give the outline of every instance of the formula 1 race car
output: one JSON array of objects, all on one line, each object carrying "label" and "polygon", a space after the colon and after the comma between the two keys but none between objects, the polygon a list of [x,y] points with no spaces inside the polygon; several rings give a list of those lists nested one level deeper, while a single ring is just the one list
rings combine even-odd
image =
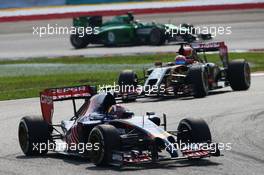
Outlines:
[{"label": "formula 1 race car", "polygon": [[[114,97],[109,93],[95,94],[94,88],[85,85],[85,86],[70,87],[47,89],[40,93],[40,97],[42,117],[23,117],[19,123],[18,134],[20,146],[26,156],[43,155],[50,151],[68,155],[75,155],[89,158],[95,165],[115,165],[120,166],[132,164],[138,164],[165,160],[188,159],[196,159],[214,156],[219,156],[220,152],[217,144],[212,142],[211,134],[208,126],[204,120],[195,118],[181,120],[176,131],[167,131],[166,115],[163,116],[163,122],[161,125],[161,119],[156,116],[153,112],[147,112],[145,116],[137,116],[120,105],[117,105]],[[73,100],[74,116],[68,120],[62,120],[60,124],[53,124],[52,120],[54,108],[54,101]],[[77,111],[75,99],[85,99],[83,104]]]},{"label": "formula 1 race car", "polygon": [[117,16],[110,20],[103,23],[102,20],[102,16],[94,16],[74,18],[73,21],[73,25],[76,29],[76,31],[86,31],[85,29],[91,30],[92,32],[83,34],[79,32],[73,33],[70,37],[71,44],[77,49],[87,47],[88,44],[102,44],[107,46],[126,45],[139,45],[143,44],[152,45],[163,45],[166,41],[171,42],[180,41],[191,42],[195,41],[199,39],[205,40],[212,39],[211,34],[204,33],[199,33],[195,29],[193,25],[189,24],[182,24],[179,26],[172,24],[161,24],[153,22],[149,23],[142,22],[135,20],[133,14],[129,13],[127,15]]},{"label": "formula 1 race car", "polygon": [[[129,98],[130,93],[134,101],[139,95],[152,96],[157,96],[172,95],[176,96],[183,95],[192,95],[197,98],[204,97],[208,94],[208,91],[224,87],[229,86],[234,90],[247,90],[250,86],[250,70],[249,63],[243,59],[229,61],[227,47],[224,42],[212,42],[210,43],[194,43],[190,44],[186,43],[182,43],[178,52],[179,55],[175,57],[175,62],[171,62],[164,65],[160,62],[156,63],[155,67],[147,70],[145,74],[143,89],[140,94],[138,90],[130,91],[124,91],[119,94],[119,97],[123,95],[123,99]],[[131,70],[124,70],[118,77],[119,86],[133,85],[137,90],[138,80],[136,73]],[[212,52],[215,51],[219,51],[220,60],[222,63],[222,67],[218,66],[217,64],[208,62],[206,55],[206,52]],[[204,54],[197,54],[200,52]]]}]

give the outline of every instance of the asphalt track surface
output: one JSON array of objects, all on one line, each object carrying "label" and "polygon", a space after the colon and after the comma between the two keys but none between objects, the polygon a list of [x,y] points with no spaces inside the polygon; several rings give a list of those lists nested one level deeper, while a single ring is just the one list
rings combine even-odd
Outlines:
[{"label": "asphalt track surface", "polygon": [[[155,111],[157,115],[167,114],[168,124],[168,128],[172,130],[177,128],[178,123],[182,118],[191,117],[201,117],[207,121],[210,127],[214,141],[224,143],[232,143],[232,151],[223,151],[224,156],[220,157],[214,157],[197,161],[176,161],[165,163],[120,169],[109,167],[100,168],[96,167],[86,159],[59,155],[54,153],[50,153],[44,157],[25,157],[22,153],[18,144],[17,129],[20,118],[27,115],[40,115],[40,110],[39,99],[35,98],[18,100],[0,101],[0,174],[6,174],[10,175],[23,174],[27,175],[36,174],[87,174],[91,175],[110,174],[150,174],[154,175],[171,174],[217,174],[262,175],[264,171],[264,142],[263,138],[264,128],[264,107],[263,103],[264,95],[264,76],[254,76],[252,79],[252,85],[249,91],[232,92],[230,88],[226,88],[212,92],[208,97],[200,99],[194,99],[190,97],[181,98],[139,99],[136,103],[123,104],[137,114],[142,115],[147,111]],[[41,25],[46,22],[50,22],[64,24],[69,24],[70,20],[62,20],[59,21],[23,22],[11,24],[5,23],[0,24],[1,28],[0,35],[0,58],[13,58],[11,59],[32,56],[75,55],[117,54],[127,54],[133,51],[137,52],[144,51],[174,51],[175,46],[157,47],[150,47],[146,46],[136,47],[127,47],[110,49],[106,48],[89,48],[76,51],[71,48],[68,40],[68,36],[54,36],[41,39],[32,37],[31,31],[33,23]],[[185,22],[188,18],[188,22],[200,25],[206,24],[231,25],[234,31],[233,35],[224,37],[232,49],[242,49],[259,48],[263,47],[262,42],[263,36],[264,14],[263,10],[249,10],[245,11],[219,12],[155,15],[140,17],[145,20],[167,21],[169,17],[178,23]],[[57,122],[72,116],[72,109],[69,103],[59,103],[55,107],[55,112],[54,121]]]},{"label": "asphalt track surface", "polygon": [[[92,45],[85,49],[75,50],[71,45],[69,39],[69,35],[57,35],[45,36],[41,38],[37,35],[33,35],[33,26],[35,27],[48,26],[46,24],[62,26],[71,26],[72,21],[68,18],[63,20],[54,20],[32,21],[12,23],[0,23],[0,59],[17,59],[31,57],[41,57],[64,56],[79,55],[92,56],[133,54],[138,53],[171,52],[175,52],[177,47],[175,45],[161,46],[156,47],[152,46],[141,46],[127,47],[109,48]],[[192,23],[198,26],[212,26],[217,27],[221,26],[226,27],[231,26],[232,35],[217,35],[215,40],[222,40],[226,42],[230,50],[263,49],[264,29],[263,31],[264,21],[264,13],[263,9],[257,9],[255,10],[242,10],[207,12],[176,13],[143,15],[136,15],[135,18],[144,21],[154,21],[164,23],[168,23],[168,22],[176,24],[185,23]]]},{"label": "asphalt track surface", "polygon": [[[64,156],[53,153],[49,153],[46,157],[25,157],[22,153],[18,144],[17,131],[19,121],[22,116],[40,114],[39,99],[35,98],[18,100],[4,101],[0,102],[0,126],[1,130],[0,135],[0,174],[20,175],[43,174],[87,174],[91,175],[116,174],[150,174],[154,175],[171,174],[208,174],[257,175],[262,175],[264,171],[264,142],[263,138],[264,128],[264,108],[263,104],[264,92],[264,76],[253,76],[251,89],[247,91],[232,92],[230,88],[226,88],[212,92],[208,97],[200,99],[193,99],[192,97],[159,99],[152,98],[140,99],[135,103],[123,104],[137,114],[142,115],[147,111],[155,111],[157,115],[167,114],[168,126],[171,130],[176,129],[180,119],[188,117],[201,117],[207,121],[210,127],[214,141],[224,143],[231,143],[232,151],[223,151],[224,156],[205,159],[198,161],[174,161],[167,163],[163,162],[155,165],[149,165],[119,169],[112,167],[108,167],[100,168],[96,167],[86,159],[68,156]],[[71,117],[72,113],[70,103],[60,102],[55,107],[55,111],[54,122]]]}]

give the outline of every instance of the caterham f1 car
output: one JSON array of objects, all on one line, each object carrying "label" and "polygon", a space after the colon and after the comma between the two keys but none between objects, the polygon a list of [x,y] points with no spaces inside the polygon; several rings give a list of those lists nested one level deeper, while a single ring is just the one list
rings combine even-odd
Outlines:
[{"label": "caterham f1 car", "polygon": [[84,34],[79,32],[73,33],[70,37],[71,44],[77,49],[84,48],[89,44],[102,44],[107,46],[126,45],[140,45],[144,44],[149,45],[162,45],[168,42],[182,41],[189,42],[193,42],[197,40],[207,40],[212,38],[210,34],[204,33],[199,33],[195,29],[193,25],[189,24],[181,24],[177,26],[173,24],[161,24],[153,22],[150,23],[142,22],[135,20],[133,14],[129,13],[126,15],[117,16],[110,20],[102,22],[102,16],[94,16],[74,18],[73,21],[73,25],[78,32],[80,28],[81,29],[85,29],[90,28],[93,32]]},{"label": "caterham f1 car", "polygon": [[[161,96],[172,95],[176,96],[183,95],[191,95],[198,98],[205,97],[211,89],[212,90],[228,86],[230,86],[234,90],[247,90],[250,86],[250,69],[249,64],[245,59],[240,59],[229,61],[227,47],[224,42],[213,42],[209,43],[194,43],[190,44],[186,43],[180,43],[180,48],[178,52],[179,55],[175,57],[175,62],[171,62],[164,65],[160,62],[156,63],[155,67],[151,68],[144,72],[143,85],[144,88],[138,89],[139,77],[131,70],[125,70],[119,75],[118,82],[119,86],[128,86],[128,87],[132,86],[133,91],[126,88],[121,92],[118,95],[123,97],[124,100],[130,99],[133,100],[140,96]],[[220,66],[214,63],[208,62],[206,55],[207,52],[213,52],[215,51],[219,51],[219,55],[222,66]],[[197,54],[201,52],[204,54]]]},{"label": "caterham f1 car", "polygon": [[[166,160],[187,159],[198,159],[213,156],[219,156],[220,152],[216,143],[213,144],[209,127],[203,119],[193,118],[185,119],[181,120],[176,131],[167,131],[166,114],[163,115],[163,122],[161,125],[161,119],[152,112],[147,112],[145,116],[136,116],[121,105],[117,105],[114,97],[109,93],[95,94],[94,88],[90,86],[85,85],[84,86],[57,88],[47,89],[40,93],[40,100],[42,113],[42,117],[30,117],[32,116],[23,117],[19,123],[18,134],[20,146],[26,156],[43,155],[50,151],[54,151],[61,154],[81,156],[89,158],[95,165],[114,165],[119,166],[155,162]],[[54,101],[72,100],[73,104],[74,113],[73,117],[67,120],[62,120],[60,124],[54,124],[52,120],[54,108]],[[77,110],[75,99],[84,99],[83,105]]]}]

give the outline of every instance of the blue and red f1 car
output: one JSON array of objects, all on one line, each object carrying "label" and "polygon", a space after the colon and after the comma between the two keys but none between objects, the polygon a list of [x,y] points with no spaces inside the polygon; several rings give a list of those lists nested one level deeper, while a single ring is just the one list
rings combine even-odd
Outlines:
[{"label": "blue and red f1 car", "polygon": [[[204,158],[212,156],[219,156],[220,152],[216,144],[212,142],[211,134],[208,125],[203,119],[191,118],[187,118],[180,121],[176,131],[167,131],[167,122],[165,113],[162,120],[152,112],[148,112],[143,116],[137,116],[132,112],[122,106],[117,104],[113,95],[105,93],[97,94],[95,88],[85,85],[83,86],[69,87],[46,89],[40,93],[40,100],[42,113],[42,117],[37,117],[27,116],[22,118],[19,124],[18,132],[20,147],[26,156],[43,155],[49,151],[53,151],[64,154],[87,157],[96,165],[115,165],[120,166],[132,164],[138,164],[163,161],[163,160],[194,159]],[[52,121],[55,101],[63,101],[66,100],[72,100],[73,104],[74,114],[69,120],[62,120],[60,124],[54,124]],[[82,99],[85,101],[77,111],[76,99]]]}]

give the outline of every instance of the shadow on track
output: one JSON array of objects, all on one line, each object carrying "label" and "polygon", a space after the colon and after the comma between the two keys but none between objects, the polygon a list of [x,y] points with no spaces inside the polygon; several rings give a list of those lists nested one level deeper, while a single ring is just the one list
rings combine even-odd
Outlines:
[{"label": "shadow on track", "polygon": [[222,164],[220,163],[214,162],[208,159],[190,160],[181,160],[161,162],[155,163],[151,163],[134,165],[124,166],[125,167],[106,166],[98,167],[91,163],[89,159],[82,157],[65,155],[56,153],[48,153],[47,155],[43,156],[28,156],[20,155],[15,157],[18,159],[26,160],[35,159],[45,159],[50,158],[55,159],[62,160],[67,163],[75,165],[83,165],[87,164],[89,166],[85,169],[94,171],[103,170],[124,171],[133,171],[151,169],[173,169],[189,167],[200,167],[205,166],[203,167],[210,166],[218,166]]},{"label": "shadow on track", "polygon": [[189,167],[212,166],[217,166],[222,164],[215,162],[214,162],[207,159],[202,159],[200,160],[184,160],[172,161],[156,163],[152,163],[137,165],[133,165],[121,167],[115,167],[111,166],[105,167],[98,167],[94,166],[90,167],[87,167],[88,170],[92,170],[96,171],[101,170],[106,170],[123,171],[134,171],[152,169],[169,169],[173,170],[173,169]]},{"label": "shadow on track", "polygon": [[[193,100],[197,99],[192,96],[188,95],[189,96],[178,96],[180,97],[173,96],[169,96],[153,97],[155,96],[151,97],[144,97],[140,98],[135,102],[129,102],[131,103],[135,103],[140,102],[140,103],[157,102],[163,101],[176,100]],[[230,90],[223,90],[219,91],[210,91],[208,95],[209,96],[218,95],[226,93],[233,92]],[[125,103],[121,101],[120,101],[119,103]]]}]

